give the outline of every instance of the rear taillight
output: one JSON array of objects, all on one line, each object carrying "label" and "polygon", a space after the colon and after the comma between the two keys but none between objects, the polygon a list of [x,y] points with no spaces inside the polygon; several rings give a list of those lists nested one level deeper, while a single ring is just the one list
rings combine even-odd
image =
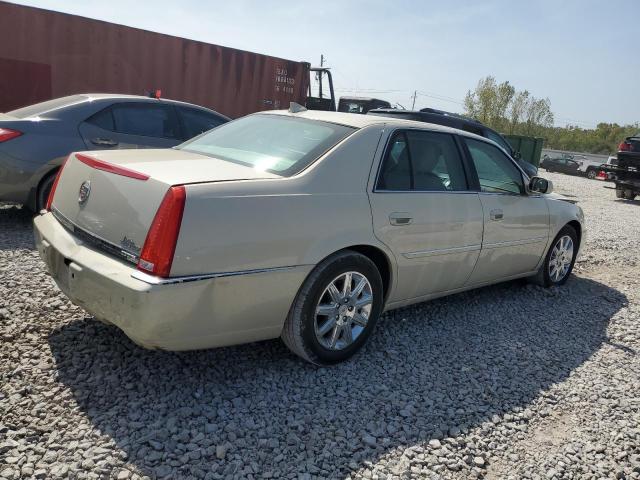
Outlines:
[{"label": "rear taillight", "polygon": [[46,206],[47,207],[45,207],[47,211],[51,211],[51,207],[55,192],[60,178],[65,165],[68,159],[69,158],[67,158],[60,167],[57,173],[53,183],[47,199]]},{"label": "rear taillight", "polygon": [[629,143],[625,142],[621,142],[618,147],[618,151],[629,151],[631,150],[631,146]]},{"label": "rear taillight", "polygon": [[164,197],[149,229],[138,263],[138,269],[162,277],[168,277],[170,272],[181,225],[186,196],[186,191],[184,185],[170,187]]},{"label": "rear taillight", "polygon": [[7,141],[20,136],[22,135],[22,132],[16,130],[5,128],[0,128],[0,143]]}]

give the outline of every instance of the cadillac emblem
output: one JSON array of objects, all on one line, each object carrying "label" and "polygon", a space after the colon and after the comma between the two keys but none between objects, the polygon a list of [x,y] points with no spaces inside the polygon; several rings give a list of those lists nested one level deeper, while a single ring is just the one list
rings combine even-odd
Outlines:
[{"label": "cadillac emblem", "polygon": [[78,203],[81,205],[84,205],[88,199],[90,195],[91,189],[91,184],[89,180],[85,180],[81,185],[79,191]]}]

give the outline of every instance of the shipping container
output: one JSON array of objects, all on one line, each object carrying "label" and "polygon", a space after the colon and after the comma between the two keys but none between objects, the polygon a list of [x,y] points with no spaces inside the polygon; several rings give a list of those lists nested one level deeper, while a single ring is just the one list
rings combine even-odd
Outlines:
[{"label": "shipping container", "polygon": [[504,134],[505,137],[515,152],[519,152],[522,160],[524,160],[538,167],[540,163],[541,154],[544,143],[544,139],[539,137],[532,137],[517,135],[510,135]]},{"label": "shipping container", "polygon": [[160,89],[163,97],[184,101],[208,107],[233,118],[261,110],[288,108],[290,101],[306,104],[309,87],[310,64],[235,49],[47,10],[0,2],[0,113],[57,97],[80,93],[117,93],[141,95]]}]

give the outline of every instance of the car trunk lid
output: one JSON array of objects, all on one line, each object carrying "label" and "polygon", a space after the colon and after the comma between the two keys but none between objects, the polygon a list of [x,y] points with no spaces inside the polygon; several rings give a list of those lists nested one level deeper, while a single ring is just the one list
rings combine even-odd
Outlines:
[{"label": "car trunk lid", "polygon": [[276,175],[217,159],[178,150],[164,150],[122,151],[79,153],[71,154],[62,170],[55,192],[51,208],[57,219],[83,241],[89,243],[102,250],[136,263],[155,215],[166,193],[172,185],[181,185],[193,183],[249,180],[265,178],[277,178]]}]

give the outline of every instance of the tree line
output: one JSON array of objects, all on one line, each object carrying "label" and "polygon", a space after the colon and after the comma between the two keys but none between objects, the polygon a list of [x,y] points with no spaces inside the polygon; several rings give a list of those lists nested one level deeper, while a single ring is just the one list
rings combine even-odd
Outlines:
[{"label": "tree line", "polygon": [[480,80],[474,90],[467,93],[464,100],[465,114],[504,134],[510,134],[545,138],[545,148],[601,154],[608,154],[617,151],[617,146],[624,138],[640,132],[640,125],[619,125],[615,123],[599,123],[595,129],[591,129],[568,125],[564,127],[554,126],[554,116],[549,98],[540,99],[533,96],[527,90],[518,91],[507,81],[498,84],[493,76],[489,76]]}]

